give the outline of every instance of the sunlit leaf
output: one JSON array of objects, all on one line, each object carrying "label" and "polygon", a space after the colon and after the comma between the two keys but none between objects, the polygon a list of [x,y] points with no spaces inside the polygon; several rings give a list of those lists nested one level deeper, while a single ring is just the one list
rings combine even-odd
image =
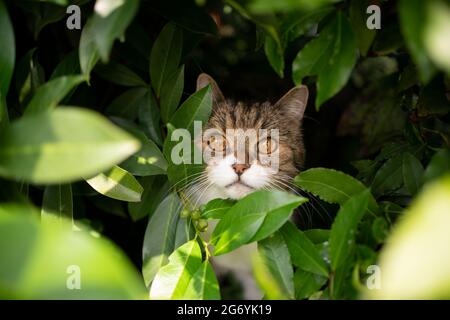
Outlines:
[{"label": "sunlit leaf", "polygon": [[193,274],[188,286],[184,294],[183,299],[192,300],[220,300],[220,296],[219,285],[216,276],[212,267],[209,261],[204,261],[195,273]]}]

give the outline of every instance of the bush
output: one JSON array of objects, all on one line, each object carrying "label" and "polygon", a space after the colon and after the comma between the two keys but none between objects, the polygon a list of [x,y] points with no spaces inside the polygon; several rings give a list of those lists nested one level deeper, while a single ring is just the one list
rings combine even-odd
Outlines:
[{"label": "bush", "polygon": [[[303,1],[223,0],[197,1],[175,0],[155,1],[57,0],[0,0],[0,296],[6,298],[61,298],[202,299],[239,298],[232,285],[219,282],[211,265],[211,256],[228,253],[246,244],[258,242],[258,253],[254,258],[254,275],[267,299],[450,298],[450,181],[449,118],[450,66],[449,35],[450,8],[447,2],[411,0],[377,2],[381,9],[381,29],[370,29],[365,25],[369,18],[376,25],[377,6],[366,12],[372,1]],[[227,93],[263,100],[297,84],[307,84],[312,94],[304,123],[308,166],[293,181],[296,192],[258,190],[237,202],[217,199],[198,209],[188,204],[182,188],[202,166],[173,163],[170,156],[174,143],[170,138],[174,129],[181,128],[194,132],[194,121],[207,121],[212,108],[211,87],[189,94],[201,69],[217,76]],[[209,241],[202,235],[212,220],[219,220]],[[290,221],[293,211],[299,207],[300,219],[296,225]],[[78,16],[82,30],[77,29]]]}]

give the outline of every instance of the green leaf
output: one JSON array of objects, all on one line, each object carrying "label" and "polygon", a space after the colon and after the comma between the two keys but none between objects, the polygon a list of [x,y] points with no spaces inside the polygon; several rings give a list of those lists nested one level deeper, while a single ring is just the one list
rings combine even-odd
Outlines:
[{"label": "green leaf", "polygon": [[450,251],[448,247],[450,240],[450,175],[446,176],[425,187],[418,197],[404,213],[401,220],[393,230],[381,252],[379,259],[379,265],[382,272],[380,290],[366,290],[364,298],[381,299],[450,299],[449,285],[450,281]]},{"label": "green leaf", "polygon": [[73,50],[62,59],[56,67],[52,74],[51,75],[50,80],[64,76],[71,75],[77,75],[81,72],[79,60],[78,51],[77,50]]},{"label": "green leaf", "polygon": [[38,88],[32,99],[25,109],[25,113],[27,116],[44,112],[49,111],[57,107],[60,102],[70,91],[85,79],[81,76],[61,76],[63,77],[56,78],[46,83]]},{"label": "green leaf", "polygon": [[194,121],[201,121],[206,122],[209,118],[212,108],[212,104],[211,87],[207,86],[193,94],[183,103],[170,120],[170,124],[177,128],[183,128],[188,129],[192,134],[193,130]]},{"label": "green leaf", "polygon": [[447,1],[429,1],[426,5],[426,14],[427,12],[424,34],[424,44],[428,54],[435,64],[447,72],[448,76],[450,73],[450,50],[447,44],[448,42],[448,35],[450,31],[450,7]]},{"label": "green leaf", "polygon": [[419,74],[422,82],[427,83],[433,77],[435,70],[428,57],[425,49],[424,38],[424,29],[422,25],[417,22],[426,20],[426,3],[420,0],[402,0],[398,2],[398,7],[401,30],[406,42],[406,44],[411,54],[412,58],[419,70]]},{"label": "green leaf", "polygon": [[99,76],[108,81],[119,85],[126,86],[134,87],[139,86],[147,86],[147,83],[138,75],[133,71],[124,65],[115,62],[111,62],[107,65],[98,65],[94,70]]},{"label": "green leaf", "polygon": [[138,119],[141,126],[143,130],[147,137],[148,137],[159,145],[162,145],[163,139],[161,135],[160,124],[160,115],[158,105],[154,96],[151,90],[149,89],[144,96],[142,101],[138,105]]},{"label": "green leaf", "polygon": [[229,210],[235,203],[235,202],[228,199],[213,199],[206,204],[205,207],[204,211],[202,211],[202,218],[207,219],[222,219]]},{"label": "green leaf", "polygon": [[153,214],[150,218],[145,232],[143,248],[143,267],[142,271],[146,285],[149,286],[159,269],[168,263],[168,256],[172,253],[175,248],[175,240],[177,229],[177,225],[180,218],[179,216],[179,212],[181,208],[181,203],[177,195],[173,193],[171,193],[161,202]]},{"label": "green leaf", "polygon": [[106,107],[105,112],[107,115],[111,115],[127,119],[131,121],[135,120],[137,118],[140,106],[144,104],[148,103],[147,97],[145,97],[148,93],[148,89],[146,88],[139,87],[130,89],[124,92],[118,96]]},{"label": "green leaf", "polygon": [[94,19],[92,18],[88,19],[82,30],[79,45],[79,57],[80,65],[82,73],[87,81],[89,82],[90,76],[91,71],[97,63],[100,57],[95,41],[95,26]]},{"label": "green leaf", "polygon": [[168,79],[163,85],[161,91],[160,106],[161,104],[161,118],[166,124],[171,118],[177,108],[183,93],[184,85],[184,65],[168,78]]},{"label": "green leaf", "polygon": [[352,30],[348,22],[342,13],[338,13],[334,19],[330,21],[320,33],[319,37],[309,42],[298,54],[293,63],[293,78],[295,83],[299,84],[305,76],[314,75],[318,76],[316,104],[317,111],[323,103],[342,89],[348,81],[356,61],[356,45]]},{"label": "green leaf", "polygon": [[389,225],[387,221],[382,217],[378,217],[373,221],[372,228],[372,234],[375,240],[379,243],[384,243],[384,242],[388,235],[390,230],[389,229]]},{"label": "green leaf", "polygon": [[309,272],[305,271],[301,269],[297,269],[294,275],[295,294],[295,298],[299,300],[308,298],[319,290],[326,282],[328,278]]},{"label": "green leaf", "polygon": [[15,60],[15,42],[13,26],[12,26],[7,9],[3,1],[0,0],[0,45],[2,49],[0,51],[0,96],[6,97],[8,91],[14,68]]},{"label": "green leaf", "polygon": [[91,186],[91,187],[101,194],[114,199],[130,202],[139,202],[141,199],[143,188],[135,178],[127,171],[115,165],[113,168],[105,172],[99,174],[85,181]]},{"label": "green leaf", "polygon": [[405,152],[403,155],[402,164],[402,169],[403,181],[406,188],[411,195],[414,195],[419,189],[421,185],[424,171],[423,167],[420,161],[416,157],[409,153]]},{"label": "green leaf", "polygon": [[259,242],[258,243],[258,252],[261,257],[261,261],[264,263],[279,287],[281,292],[288,298],[293,299],[294,297],[293,269],[288,248],[281,234],[278,232],[273,235]]},{"label": "green leaf", "polygon": [[305,203],[308,199],[280,191],[271,191],[261,190],[250,194],[242,199],[231,208],[223,219],[217,225],[212,235],[211,242],[215,247],[214,255],[220,255],[231,251],[245,244],[255,241],[262,240],[280,228],[288,219],[294,209],[301,204]]},{"label": "green leaf", "polygon": [[280,230],[288,247],[292,262],[296,266],[303,270],[327,277],[328,277],[328,270],[327,266],[314,245],[303,232],[298,229],[290,222],[287,222]]},{"label": "green leaf", "polygon": [[330,251],[331,265],[334,271],[341,266],[352,252],[354,247],[356,230],[359,223],[367,209],[369,200],[371,195],[368,189],[360,194],[353,197],[343,204],[339,210],[331,229],[330,238]]},{"label": "green leaf", "polygon": [[[2,297],[9,299],[39,299],[43,300],[60,299],[144,299],[146,295],[145,287],[137,271],[124,253],[117,248],[113,243],[105,238],[96,238],[83,231],[71,232],[71,221],[61,221],[62,227],[52,224],[41,224],[38,218],[40,214],[28,206],[1,204],[0,209],[0,251],[2,255],[0,262],[0,281],[2,288]],[[79,283],[81,290],[69,290],[75,287]],[[80,282],[75,279],[80,276]]]},{"label": "green leaf", "polygon": [[267,58],[270,64],[277,74],[282,78],[284,77],[284,69],[285,65],[284,56],[284,48],[279,45],[279,43],[269,35],[266,35],[264,43],[264,50]]},{"label": "green leaf", "polygon": [[192,300],[220,300],[220,296],[219,285],[215,274],[213,269],[208,261],[204,261],[198,269],[193,275],[186,290],[184,294],[183,299]]},{"label": "green leaf", "polygon": [[195,240],[191,240],[180,247],[170,255],[168,264],[161,268],[155,277],[150,290],[150,299],[183,299],[190,282],[193,276],[202,264],[202,254],[198,242]]},{"label": "green leaf", "polygon": [[9,121],[8,110],[6,104],[6,100],[2,96],[0,92],[0,129],[1,131],[2,127],[6,125]]},{"label": "green leaf", "polygon": [[152,85],[158,98],[160,97],[162,88],[165,83],[177,70],[180,62],[182,50],[182,31],[172,23],[168,23],[163,29],[156,40],[151,51],[150,64],[150,74]]},{"label": "green leaf", "polygon": [[155,211],[157,207],[168,193],[168,185],[167,178],[164,176],[157,175],[159,176],[150,176],[144,177],[139,180],[144,189],[140,202],[133,202],[128,203],[128,210],[131,217],[133,221],[137,221],[147,216],[151,217]]},{"label": "green leaf", "polygon": [[349,10],[349,20],[356,38],[356,42],[360,51],[363,56],[366,56],[369,49],[375,37],[376,33],[376,29],[372,29],[367,28],[367,24],[368,15],[366,11],[370,4],[369,0],[355,0],[351,2]]},{"label": "green leaf", "polygon": [[110,0],[96,0],[95,13],[92,19],[92,27],[95,31],[94,38],[95,43],[101,58],[103,62],[108,62],[111,50],[115,40],[124,36],[126,29],[133,19],[139,7],[139,0],[133,0],[110,2]]},{"label": "green leaf", "polygon": [[441,149],[434,154],[429,163],[424,173],[424,181],[428,182],[442,176],[446,173],[450,172],[450,151],[446,149]]},{"label": "green leaf", "polygon": [[305,11],[314,9],[316,8],[330,3],[337,2],[336,0],[317,0],[313,1],[307,0],[280,0],[276,1],[256,0],[251,0],[249,4],[249,8],[252,12],[261,14],[265,13],[269,13],[275,11],[305,10]]},{"label": "green leaf", "polygon": [[402,184],[403,180],[402,173],[402,168],[403,158],[401,154],[388,160],[377,172],[374,178],[372,185],[372,190],[375,196],[379,196],[383,194],[387,193],[399,188]]},{"label": "green leaf", "polygon": [[85,109],[69,107],[55,109],[52,113],[45,113],[22,118],[14,122],[1,133],[0,140],[0,175],[9,178],[35,183],[63,183],[78,180],[84,177],[94,175],[107,169],[123,160],[138,150],[140,146],[139,142],[134,138],[113,125],[95,112]]},{"label": "green leaf", "polygon": [[65,185],[61,185],[47,186],[44,191],[42,207],[41,212],[41,223],[52,223],[63,224],[63,218],[67,219],[73,223],[73,210],[72,189],[70,184]]},{"label": "green leaf", "polygon": [[[342,205],[352,197],[364,191],[367,188],[361,182],[350,176],[342,172],[331,169],[323,168],[314,168],[302,172],[294,178],[294,183],[302,189],[313,194],[323,200],[330,203],[336,203]],[[369,211],[374,214],[379,210],[376,202],[372,196],[369,202]]]},{"label": "green leaf", "polygon": [[304,233],[314,244],[319,244],[328,241],[329,239],[330,234],[330,230],[320,229],[308,229],[310,230],[305,230]]}]

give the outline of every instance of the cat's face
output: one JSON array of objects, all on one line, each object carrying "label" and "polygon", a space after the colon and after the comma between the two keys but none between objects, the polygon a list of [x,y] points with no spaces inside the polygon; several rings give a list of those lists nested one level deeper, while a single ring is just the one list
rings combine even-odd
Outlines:
[{"label": "cat's face", "polygon": [[303,165],[304,151],[301,128],[301,122],[308,98],[308,89],[304,86],[299,86],[291,90],[274,105],[267,102],[254,104],[234,103],[225,99],[215,81],[206,74],[200,74],[197,83],[198,90],[209,84],[212,86],[213,102],[213,109],[209,120],[204,129],[203,139],[197,139],[197,144],[203,152],[207,151],[214,156],[207,160],[204,172],[206,183],[203,191],[206,198],[203,202],[216,198],[224,198],[239,199],[256,190],[263,189],[290,189],[290,181],[298,172],[299,168]]}]

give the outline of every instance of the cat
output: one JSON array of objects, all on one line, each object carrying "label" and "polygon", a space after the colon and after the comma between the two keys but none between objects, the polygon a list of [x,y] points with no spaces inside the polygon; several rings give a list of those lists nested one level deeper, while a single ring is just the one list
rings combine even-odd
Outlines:
[{"label": "cat", "polygon": [[[213,129],[223,134],[223,139],[197,137],[196,144],[202,151],[208,148],[214,152],[220,151],[222,156],[216,157],[206,163],[202,181],[190,187],[193,201],[197,205],[205,204],[211,200],[218,198],[238,200],[259,189],[281,189],[295,192],[290,181],[299,171],[303,167],[305,155],[302,131],[302,122],[308,98],[308,90],[306,86],[302,85],[293,88],[274,104],[268,102],[249,104],[227,100],[214,79],[203,72],[197,78],[197,91],[209,85],[211,86],[213,106],[210,117],[203,130]],[[231,271],[242,284],[245,299],[260,299],[262,295],[253,279],[251,265],[251,258],[256,250],[256,243],[241,247],[233,252],[213,258],[214,267],[219,276]],[[263,149],[267,155],[277,151],[278,161],[276,170],[254,157],[252,161],[247,153],[243,159],[238,157],[233,147],[225,146],[230,139],[230,135],[225,133],[227,129],[268,129],[278,129],[278,138],[276,142],[269,138],[264,140],[264,144],[258,143],[258,150]],[[208,238],[216,223],[210,224],[207,234]],[[240,138],[231,136],[231,140]]]}]

